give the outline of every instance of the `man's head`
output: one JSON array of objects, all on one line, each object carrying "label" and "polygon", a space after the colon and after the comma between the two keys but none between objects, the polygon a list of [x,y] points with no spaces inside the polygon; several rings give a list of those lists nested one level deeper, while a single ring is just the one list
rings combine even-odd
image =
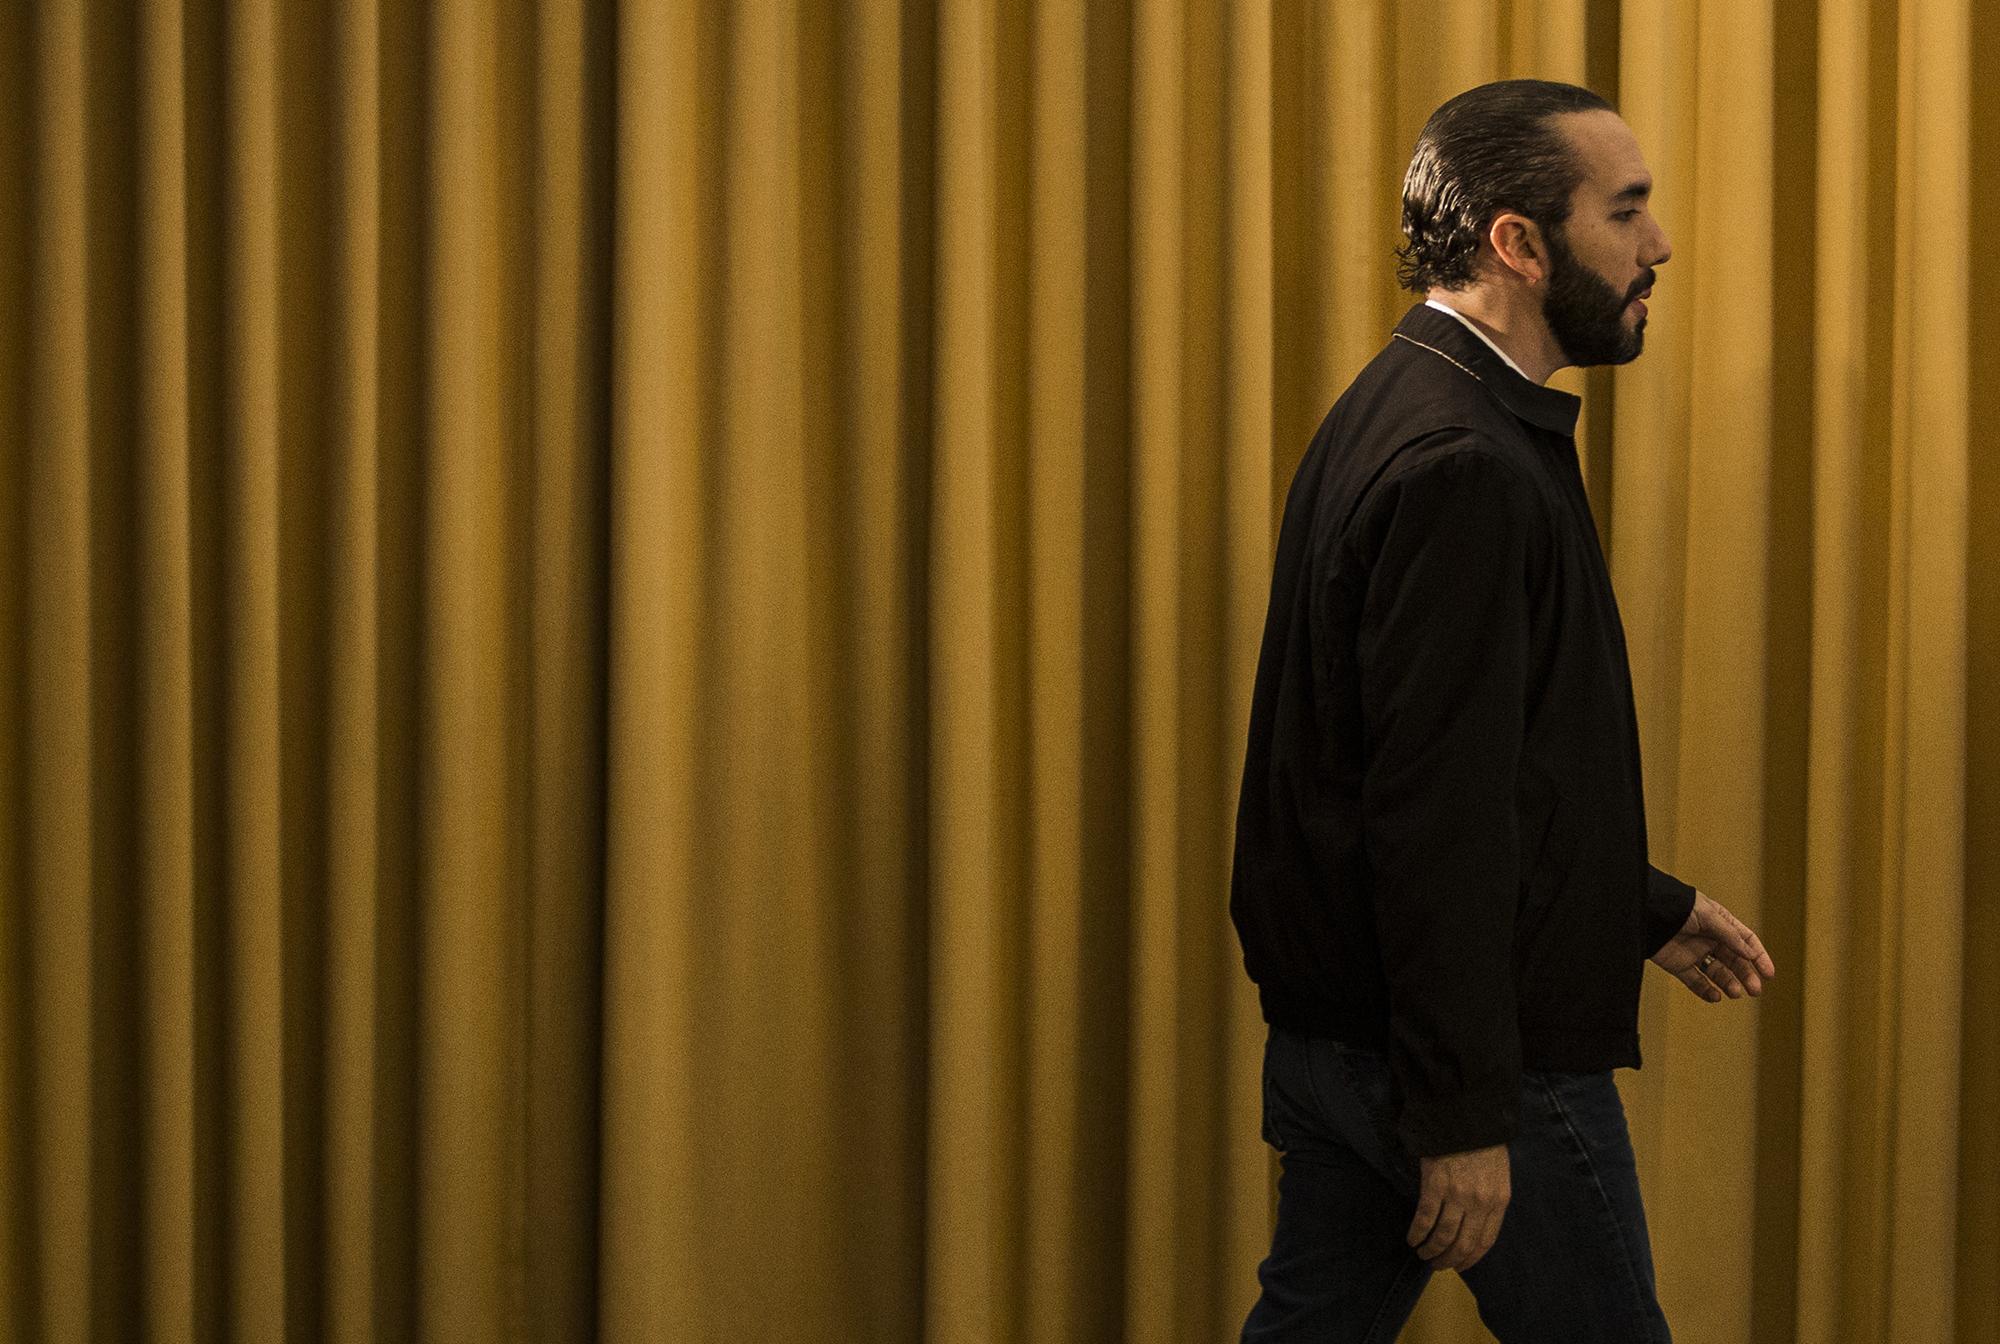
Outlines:
[{"label": "man's head", "polygon": [[1567,364],[1623,364],[1638,356],[1643,344],[1644,311],[1634,300],[1651,290],[1655,269],[1672,255],[1667,238],[1647,207],[1652,180],[1631,130],[1602,97],[1579,86],[1536,80],[1506,80],[1475,87],[1447,101],[1432,114],[1420,136],[1403,185],[1403,228],[1408,240],[1399,250],[1398,281],[1416,293],[1481,291],[1508,308],[1538,312]]}]

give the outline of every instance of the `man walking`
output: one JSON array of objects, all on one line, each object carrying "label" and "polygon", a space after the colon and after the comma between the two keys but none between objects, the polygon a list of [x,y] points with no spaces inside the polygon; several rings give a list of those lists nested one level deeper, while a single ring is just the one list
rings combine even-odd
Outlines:
[{"label": "man walking", "polygon": [[1263,1138],[1283,1154],[1277,1226],[1243,1340],[1392,1341],[1435,1270],[1458,1270],[1502,1343],[1668,1341],[1614,1067],[1640,1067],[1636,1001],[1648,958],[1708,1000],[1759,994],[1776,969],[1756,935],[1716,902],[1648,862],[1637,728],[1623,630],[1572,440],[1580,399],[1543,384],[1558,367],[1628,363],[1642,351],[1647,296],[1672,250],[1647,205],[1653,183],[1630,129],[1600,96],[1570,84],[1508,79],[1458,94],[1428,119],[1404,181],[1401,283],[1423,296],[1324,419],[1288,490],[1257,674],[1237,823],[1230,910],[1267,1024]]}]

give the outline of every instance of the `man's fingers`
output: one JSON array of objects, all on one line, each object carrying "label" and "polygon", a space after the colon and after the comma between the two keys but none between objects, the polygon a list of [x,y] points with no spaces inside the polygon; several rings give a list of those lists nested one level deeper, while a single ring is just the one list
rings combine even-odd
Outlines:
[{"label": "man's fingers", "polygon": [[1442,1272],[1460,1268],[1478,1235],[1479,1213],[1468,1209],[1449,1245],[1445,1246],[1430,1262],[1430,1267],[1435,1271]]},{"label": "man's fingers", "polygon": [[1464,1215],[1462,1210],[1454,1206],[1442,1210],[1428,1238],[1416,1248],[1418,1256],[1431,1261],[1453,1245],[1464,1222]]},{"label": "man's fingers", "polygon": [[1490,1214],[1475,1211],[1467,1214],[1451,1246],[1431,1264],[1434,1270],[1462,1270],[1471,1266],[1483,1254],[1490,1243],[1488,1231],[1493,1219]]},{"label": "man's fingers", "polygon": [[1505,1207],[1487,1213],[1470,1235],[1462,1231],[1459,1241],[1464,1251],[1457,1264],[1453,1267],[1461,1272],[1474,1266],[1489,1252],[1497,1240],[1505,1214]]},{"label": "man's fingers", "polygon": [[1477,1263],[1496,1243],[1502,1229],[1507,1209],[1503,1208],[1495,1212],[1485,1228],[1485,1235],[1483,1243],[1472,1258],[1467,1268]]},{"label": "man's fingers", "polygon": [[1727,930],[1732,948],[1749,966],[1745,969],[1750,973],[1775,978],[1775,965],[1756,934],[1731,912]]},{"label": "man's fingers", "polygon": [[1442,1207],[1442,1200],[1430,1190],[1427,1180],[1413,1221],[1406,1235],[1406,1242],[1413,1247],[1419,1245],[1431,1230]]},{"label": "man's fingers", "polygon": [[1738,942],[1724,942],[1715,949],[1715,958],[1699,967],[1704,972],[1732,997],[1761,993],[1763,986],[1755,955],[1740,950]]},{"label": "man's fingers", "polygon": [[1677,973],[1677,977],[1693,992],[1706,1000],[1719,1001],[1724,997],[1721,991],[1714,985],[1696,968],[1689,968]]},{"label": "man's fingers", "polygon": [[1700,963],[1676,974],[1691,990],[1708,1001],[1719,1001],[1724,998],[1740,998],[1760,994],[1763,986],[1754,966],[1740,959],[1732,959],[1726,954],[1705,963]]},{"label": "man's fingers", "polygon": [[1506,1205],[1511,1193],[1509,1152],[1503,1143],[1435,1159],[1423,1159],[1418,1211],[1407,1236],[1414,1250],[1434,1268],[1457,1268],[1474,1263],[1491,1239],[1491,1230],[1482,1230]]},{"label": "man's fingers", "polygon": [[1732,998],[1744,997],[1749,991],[1727,959],[1720,957],[1700,968],[1725,995]]}]

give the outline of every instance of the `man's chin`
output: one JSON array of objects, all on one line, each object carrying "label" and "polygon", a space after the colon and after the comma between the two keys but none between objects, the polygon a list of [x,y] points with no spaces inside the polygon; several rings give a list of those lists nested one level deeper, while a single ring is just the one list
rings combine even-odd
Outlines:
[{"label": "man's chin", "polygon": [[1609,359],[1603,362],[1613,365],[1629,363],[1636,359],[1643,350],[1645,335],[1646,318],[1642,316],[1638,318],[1632,327],[1624,329],[1621,323],[1621,339]]},{"label": "man's chin", "polygon": [[1626,364],[1636,360],[1643,350],[1643,333],[1612,351],[1597,351],[1585,358],[1568,357],[1567,364],[1578,367],[1610,367]]}]

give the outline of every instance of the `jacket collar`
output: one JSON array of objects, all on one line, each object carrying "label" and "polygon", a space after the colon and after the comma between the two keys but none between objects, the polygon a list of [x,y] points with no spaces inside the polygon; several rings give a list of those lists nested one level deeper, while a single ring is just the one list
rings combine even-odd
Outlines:
[{"label": "jacket collar", "polygon": [[1499,401],[1521,419],[1549,431],[1573,437],[1581,405],[1579,396],[1532,381],[1512,368],[1458,318],[1419,301],[1395,327],[1395,336],[1430,350],[1429,358],[1445,357],[1485,385]]}]

